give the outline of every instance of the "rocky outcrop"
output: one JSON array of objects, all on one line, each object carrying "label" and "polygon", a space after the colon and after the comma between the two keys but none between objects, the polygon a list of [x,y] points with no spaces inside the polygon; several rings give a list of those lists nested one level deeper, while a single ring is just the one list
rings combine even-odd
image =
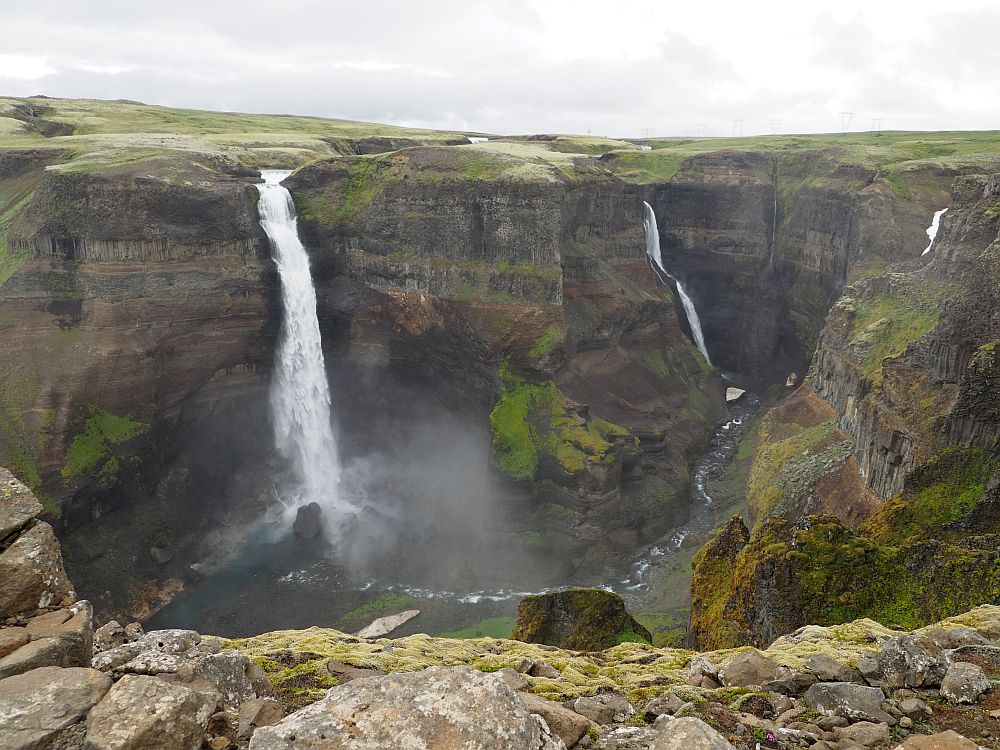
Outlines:
[{"label": "rocky outcrop", "polygon": [[75,596],[64,570],[60,547],[50,524],[37,520],[43,508],[28,489],[5,469],[0,469],[0,529],[4,530],[0,537],[0,619],[25,611],[39,610],[71,603]]},{"label": "rocky outcrop", "polygon": [[627,612],[622,598],[618,594],[598,589],[569,589],[555,592],[525,597],[518,605],[518,616],[512,637],[518,640],[586,651],[600,651],[626,641],[653,642],[650,633]]},{"label": "rocky outcrop", "polygon": [[[447,730],[462,738],[485,735],[494,743],[501,732],[514,747],[535,734],[526,712],[543,719],[553,742],[563,741],[568,748],[677,748],[734,748],[752,750],[758,742],[776,748],[888,748],[890,736],[899,741],[932,737],[947,726],[961,726],[973,737],[990,724],[991,699],[952,706],[937,700],[953,669],[956,679],[969,664],[953,661],[963,644],[988,642],[1000,632],[1000,608],[982,607],[932,627],[901,635],[868,619],[830,627],[809,626],[779,639],[762,651],[720,651],[700,654],[627,642],[601,652],[570,651],[543,645],[496,639],[450,640],[419,635],[391,640],[364,640],[331,630],[285,631],[232,642],[227,646],[245,651],[265,665],[282,696],[303,690],[302,675],[313,674],[316,686],[324,685],[322,663],[330,659],[390,674],[357,679],[315,694],[316,702],[290,715],[277,725],[256,731],[250,747],[287,747],[292,738],[325,738],[330,747],[353,747],[352,742],[400,744],[423,741],[429,746]],[[692,685],[691,674],[708,669],[725,683]]]},{"label": "rocky outcrop", "polygon": [[996,177],[967,177],[955,182],[950,210],[925,266],[906,274],[889,274],[853,285],[834,307],[820,340],[809,377],[817,393],[835,408],[840,426],[856,440],[859,470],[867,485],[884,500],[901,491],[906,476],[923,461],[956,442],[971,442],[993,453],[1000,444],[1000,423],[994,407],[995,343],[1000,336],[993,311],[1000,295],[994,274],[997,261],[998,218],[990,211],[1000,193]]},{"label": "rocky outcrop", "polygon": [[[996,327],[998,243],[997,179],[978,176],[957,179],[947,221],[925,263],[853,283],[831,311],[805,385],[763,417],[748,487],[748,509],[756,527],[744,546],[723,550],[725,534],[705,549],[695,576],[693,629],[702,644],[763,643],[806,622],[833,623],[864,615],[910,628],[979,603],[996,601],[993,540],[999,529],[996,511],[1000,424],[993,410]],[[863,554],[866,564],[856,573],[845,562]],[[732,568],[722,571],[714,558],[724,553]],[[816,512],[836,515],[838,519],[808,517]],[[883,579],[904,583],[886,591]],[[987,570],[985,579],[970,571]]]}]

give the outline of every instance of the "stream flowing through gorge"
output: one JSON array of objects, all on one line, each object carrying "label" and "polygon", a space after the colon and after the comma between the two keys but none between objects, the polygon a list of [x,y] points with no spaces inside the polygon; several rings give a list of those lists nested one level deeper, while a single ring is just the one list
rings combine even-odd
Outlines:
[{"label": "stream flowing through gorge", "polygon": [[[150,626],[168,625],[233,636],[315,625],[335,627],[354,620],[369,607],[372,619],[381,613],[371,601],[395,602],[421,610],[421,615],[396,633],[459,631],[492,618],[512,618],[519,599],[529,594],[572,586],[598,586],[619,592],[638,608],[666,565],[676,564],[685,541],[702,539],[730,508],[719,507],[714,497],[761,402],[750,392],[729,406],[729,417],[717,427],[705,455],[694,465],[687,500],[690,513],[687,522],[621,560],[618,572],[598,579],[567,575],[561,560],[542,554],[531,560],[491,538],[492,530],[484,525],[472,541],[441,527],[433,538],[401,532],[391,545],[377,548],[375,563],[359,569],[351,557],[353,547],[361,546],[381,524],[398,523],[399,484],[391,481],[369,485],[367,492],[347,502],[340,495],[342,485],[356,487],[352,465],[340,466],[331,418],[331,391],[323,357],[309,258],[299,238],[291,196],[280,184],[288,172],[265,171],[260,203],[261,222],[271,242],[282,285],[283,320],[271,396],[276,447],[290,468],[283,489],[283,534],[274,535],[275,525],[264,524],[224,566],[182,593],[151,619]],[[664,285],[674,281],[695,344],[707,361],[709,357],[696,308],[680,282],[663,268],[655,213],[645,204],[646,247],[652,269]],[[326,517],[327,538],[302,540],[289,533],[288,524],[300,504],[318,502]]]}]

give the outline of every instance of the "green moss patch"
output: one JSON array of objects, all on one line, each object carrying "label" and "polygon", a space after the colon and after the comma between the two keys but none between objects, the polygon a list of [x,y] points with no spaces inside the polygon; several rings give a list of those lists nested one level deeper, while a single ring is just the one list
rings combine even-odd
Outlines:
[{"label": "green moss patch", "polygon": [[898,356],[904,352],[907,346],[928,332],[938,323],[939,311],[930,304],[923,304],[909,295],[880,295],[856,302],[850,341],[853,350],[860,354],[863,375],[875,385],[882,381],[882,367],[884,360]]},{"label": "green moss patch", "polygon": [[567,473],[572,474],[585,470],[589,464],[614,461],[613,447],[628,438],[629,433],[625,428],[597,418],[585,418],[572,411],[569,402],[560,394],[552,380],[537,384],[530,383],[512,373],[506,361],[501,368],[502,398],[490,415],[493,457],[500,469],[512,479],[524,481],[534,480],[540,459],[545,456],[553,456]]},{"label": "green moss patch", "polygon": [[121,478],[121,471],[126,463],[134,463],[134,458],[121,449],[125,444],[148,431],[148,425],[125,416],[118,416],[94,406],[89,406],[86,411],[82,432],[76,435],[67,450],[61,474],[65,482],[70,483],[85,477],[95,478],[100,486],[107,488],[116,486]]},{"label": "green moss patch", "polygon": [[968,516],[983,497],[990,477],[1000,466],[989,458],[981,448],[970,444],[961,444],[950,447],[911,474],[902,492],[884,504],[862,527],[865,534],[881,544],[898,543],[917,538],[942,537],[946,533],[942,527],[958,522]]},{"label": "green moss patch", "polygon": [[496,617],[485,619],[465,629],[441,633],[438,637],[463,639],[488,637],[491,638],[510,638],[516,622],[514,618]]}]

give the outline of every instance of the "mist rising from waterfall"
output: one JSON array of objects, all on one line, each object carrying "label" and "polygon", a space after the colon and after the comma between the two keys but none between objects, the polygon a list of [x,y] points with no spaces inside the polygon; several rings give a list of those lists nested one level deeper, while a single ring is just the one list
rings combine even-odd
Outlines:
[{"label": "mist rising from waterfall", "polygon": [[287,522],[292,520],[299,505],[316,502],[323,508],[327,524],[333,523],[352,507],[339,497],[341,474],[336,441],[331,423],[331,400],[321,343],[321,338],[316,309],[316,295],[311,276],[308,256],[298,236],[294,206],[290,193],[280,183],[290,172],[281,170],[262,170],[264,184],[258,184],[260,222],[269,239],[280,278],[283,316],[270,395],[276,449],[288,461],[291,477],[280,493]]},{"label": "mist rising from waterfall", "polygon": [[667,272],[664,267],[662,261],[659,236],[655,213],[649,203],[644,201],[644,219],[643,223],[645,234],[647,255],[663,275],[674,281],[696,346],[708,364],[712,364],[707,349],[700,321],[694,303],[684,287],[681,281]]},{"label": "mist rising from waterfall", "polygon": [[929,239],[928,245],[927,246],[922,253],[922,255],[926,255],[931,250],[937,235],[941,218],[948,209],[947,207],[934,213],[931,224],[925,231]]}]

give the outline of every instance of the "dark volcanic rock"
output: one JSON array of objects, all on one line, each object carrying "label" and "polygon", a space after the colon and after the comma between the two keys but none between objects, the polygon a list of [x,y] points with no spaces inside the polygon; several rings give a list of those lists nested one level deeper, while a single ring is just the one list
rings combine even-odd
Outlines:
[{"label": "dark volcanic rock", "polygon": [[620,595],[598,589],[570,589],[557,592],[526,597],[518,604],[518,617],[512,638],[528,642],[539,643],[577,650],[597,651],[606,649],[625,641],[638,641],[653,642],[650,633],[627,612]]},{"label": "dark volcanic rock", "polygon": [[303,539],[313,539],[319,537],[323,532],[325,524],[325,518],[321,507],[317,502],[312,502],[308,504],[299,506],[297,510],[296,517],[293,523],[293,530],[296,535]]}]

